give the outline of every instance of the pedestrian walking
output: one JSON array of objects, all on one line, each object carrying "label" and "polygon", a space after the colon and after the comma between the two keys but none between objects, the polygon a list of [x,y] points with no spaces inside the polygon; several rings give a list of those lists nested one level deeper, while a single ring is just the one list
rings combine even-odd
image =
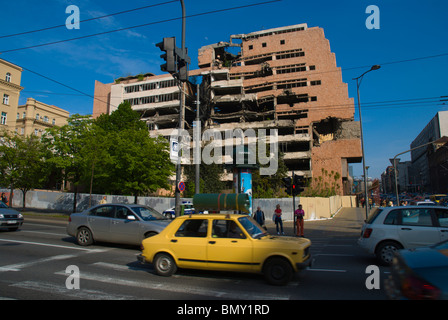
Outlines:
[{"label": "pedestrian walking", "polygon": [[296,236],[304,237],[304,217],[305,213],[303,209],[302,210],[302,205],[299,204],[297,210],[295,210],[296,221],[297,231]]},{"label": "pedestrian walking", "polygon": [[254,215],[255,219],[259,225],[266,229],[265,222],[265,217],[264,213],[258,205],[257,210]]},{"label": "pedestrian walking", "polygon": [[[276,225],[276,229],[278,236],[280,233],[281,230],[281,234],[284,235],[282,219],[282,211],[280,207],[280,204],[277,204],[274,212],[273,219]],[[279,228],[279,224],[280,226],[280,231]]]}]

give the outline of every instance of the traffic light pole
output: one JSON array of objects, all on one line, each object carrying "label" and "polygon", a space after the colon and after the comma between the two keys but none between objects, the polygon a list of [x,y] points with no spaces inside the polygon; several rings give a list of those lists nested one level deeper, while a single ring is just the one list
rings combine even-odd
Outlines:
[{"label": "traffic light pole", "polygon": [[[185,129],[184,128],[184,114],[183,114],[185,94],[184,88],[184,84],[182,81],[178,80],[180,83],[180,91],[181,89],[179,112],[179,123],[178,144],[179,148],[178,153],[178,160],[176,166],[176,175],[175,198],[175,215],[176,217],[180,216],[181,203],[180,196],[179,184],[181,180],[182,170],[181,162],[182,150],[181,146],[182,140],[181,130]],[[184,0],[180,0],[182,8],[182,37],[181,42],[182,50],[185,54],[185,44],[186,22],[186,16]],[[187,70],[187,80],[188,78],[188,68]]]}]

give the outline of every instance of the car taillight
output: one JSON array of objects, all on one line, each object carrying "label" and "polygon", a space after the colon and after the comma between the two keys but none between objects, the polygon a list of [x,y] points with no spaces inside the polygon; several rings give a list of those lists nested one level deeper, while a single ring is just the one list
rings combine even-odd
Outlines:
[{"label": "car taillight", "polygon": [[412,275],[410,275],[403,281],[402,286],[402,291],[404,296],[409,299],[414,300],[435,300],[439,298],[440,294],[440,289],[429,283],[423,280]]},{"label": "car taillight", "polygon": [[364,238],[369,238],[373,230],[372,228],[367,228],[364,230],[363,237]]}]

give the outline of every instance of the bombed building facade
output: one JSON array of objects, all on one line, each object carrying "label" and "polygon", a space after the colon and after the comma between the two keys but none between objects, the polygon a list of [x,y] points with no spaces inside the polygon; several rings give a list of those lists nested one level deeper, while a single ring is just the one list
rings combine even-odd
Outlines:
[{"label": "bombed building facade", "polygon": [[[231,35],[229,40],[205,46],[198,50],[198,69],[190,71],[190,76],[202,77],[199,93],[201,120],[204,129],[212,128],[222,132],[223,139],[225,130],[242,129],[278,129],[279,151],[284,154],[284,161],[289,171],[310,178],[322,176],[322,170],[338,173],[341,194],[350,193],[351,181],[348,165],[362,160],[359,122],[354,121],[354,101],[348,95],[348,85],[342,81],[341,69],[337,67],[335,54],[331,52],[329,42],[325,37],[323,29],[316,27],[308,28],[306,23],[244,34]],[[157,76],[148,74],[135,77],[118,79],[114,84],[95,83],[95,95],[100,98],[94,102],[94,116],[111,111],[123,101],[129,101],[135,110],[141,112],[152,134],[169,136],[178,123],[180,89],[171,75]],[[194,95],[195,87],[189,84],[185,87],[186,93],[184,128],[191,129],[196,107]]]}]

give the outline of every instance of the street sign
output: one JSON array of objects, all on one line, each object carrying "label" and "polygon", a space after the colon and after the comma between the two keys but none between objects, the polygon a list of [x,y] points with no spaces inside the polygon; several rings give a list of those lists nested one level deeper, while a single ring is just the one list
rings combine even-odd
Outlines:
[{"label": "street sign", "polygon": [[170,159],[173,163],[177,163],[178,159],[179,144],[177,138],[173,137],[171,137],[170,140]]},{"label": "street sign", "polygon": [[179,181],[178,188],[180,192],[186,191],[185,190],[185,183],[181,181],[180,183]]}]

